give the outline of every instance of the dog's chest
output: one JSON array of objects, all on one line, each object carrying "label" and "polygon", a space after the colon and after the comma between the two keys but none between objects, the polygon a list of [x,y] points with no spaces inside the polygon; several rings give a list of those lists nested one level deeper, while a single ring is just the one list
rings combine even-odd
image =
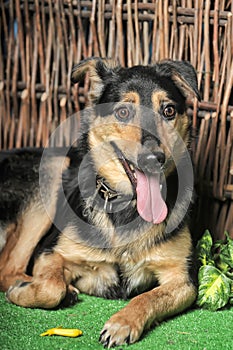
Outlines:
[{"label": "dog's chest", "polygon": [[128,257],[126,253],[122,255],[121,264],[121,272],[123,280],[124,287],[128,296],[133,296],[139,294],[152,288],[157,285],[157,281],[155,271],[155,270],[150,267],[154,265],[153,261],[144,259],[136,261]]},{"label": "dog's chest", "polygon": [[114,299],[117,298],[127,298],[148,290],[156,286],[157,282],[155,275],[149,266],[150,264],[146,263],[143,261],[136,262],[129,258],[123,254],[119,263],[115,263],[101,262],[102,263],[86,262],[77,268],[75,275],[77,276],[75,283],[76,287],[83,293]]}]

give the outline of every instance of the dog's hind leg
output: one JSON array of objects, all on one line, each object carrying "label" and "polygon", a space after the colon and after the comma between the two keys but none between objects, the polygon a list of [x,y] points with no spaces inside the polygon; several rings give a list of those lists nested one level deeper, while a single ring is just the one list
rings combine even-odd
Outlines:
[{"label": "dog's hind leg", "polygon": [[66,283],[64,276],[63,259],[61,255],[56,253],[48,253],[50,254],[43,253],[36,261],[33,272],[33,277],[31,282],[19,281],[7,291],[6,296],[9,301],[13,303],[24,307],[41,308],[53,308],[59,305],[66,296],[67,292],[69,293],[69,288]]},{"label": "dog's hind leg", "polygon": [[[17,214],[16,218],[11,220],[1,219],[0,228],[0,233],[2,238],[1,242],[0,263],[0,291],[5,291],[18,280],[30,281],[31,277],[26,275],[27,266],[31,256],[36,246],[40,240],[49,229],[55,216],[57,201],[57,193],[60,187],[62,174],[69,164],[69,158],[59,157],[47,157],[43,160],[39,175],[39,165],[35,163],[35,170],[34,179],[31,184],[33,188],[29,190],[30,196],[26,193],[23,197],[23,206]],[[7,208],[9,204],[9,212],[11,212],[13,206],[12,201],[19,201],[21,197],[17,195],[17,186],[14,186],[12,180],[12,184],[5,196],[0,192],[3,198],[8,198]],[[20,191],[23,191],[28,185],[27,180],[28,176],[23,175],[21,179]],[[4,192],[5,185],[4,181],[0,185],[1,191]],[[31,162],[25,167],[26,175],[30,168]],[[12,199],[8,197],[8,192],[12,193],[16,192]],[[15,172],[9,171],[8,177],[13,177]]]},{"label": "dog's hind leg", "polygon": [[44,235],[51,225],[51,220],[44,208],[40,205],[29,206],[29,207],[23,214],[16,224],[12,224],[8,226],[6,243],[0,255],[0,290],[5,291],[18,280],[30,281],[31,277],[26,275],[26,269],[30,258],[36,245],[42,236]]}]

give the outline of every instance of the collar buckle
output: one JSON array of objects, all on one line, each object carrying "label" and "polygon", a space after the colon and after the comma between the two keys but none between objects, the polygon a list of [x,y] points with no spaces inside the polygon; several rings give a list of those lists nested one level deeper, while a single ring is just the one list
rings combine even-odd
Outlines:
[{"label": "collar buckle", "polygon": [[[97,186],[98,192],[102,193],[103,196],[105,201],[104,204],[104,210],[108,209],[107,208],[108,203],[110,200],[115,198],[119,196],[119,193],[107,186],[103,178],[99,178],[98,180],[97,178]],[[110,205],[110,209],[111,211],[112,204],[111,202]]]}]

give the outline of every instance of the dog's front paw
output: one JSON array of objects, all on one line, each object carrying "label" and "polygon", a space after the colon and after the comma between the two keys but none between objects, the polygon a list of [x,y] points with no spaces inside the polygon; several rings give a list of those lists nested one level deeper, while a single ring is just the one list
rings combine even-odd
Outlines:
[{"label": "dog's front paw", "polygon": [[99,339],[105,348],[109,348],[125,344],[130,344],[136,342],[139,338],[143,332],[143,328],[140,324],[139,320],[130,317],[130,315],[126,315],[125,313],[121,311],[111,317],[106,323],[100,335]]}]

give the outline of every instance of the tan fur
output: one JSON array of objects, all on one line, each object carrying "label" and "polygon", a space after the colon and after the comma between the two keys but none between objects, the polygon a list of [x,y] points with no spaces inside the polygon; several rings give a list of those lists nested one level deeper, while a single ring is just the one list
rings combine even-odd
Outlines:
[{"label": "tan fur", "polygon": [[67,291],[67,287],[64,280],[63,259],[61,255],[55,253],[51,255],[42,254],[37,261],[35,265],[33,273],[33,277],[31,280],[32,283],[27,284],[24,288],[17,288],[17,284],[12,288],[9,289],[7,293],[7,297],[16,304],[26,307],[31,307],[52,308],[58,305],[65,296]]},{"label": "tan fur", "polygon": [[[51,221],[42,206],[36,210],[32,205],[23,215],[21,220],[18,220],[17,228],[9,234],[6,244],[0,256],[0,290],[5,291],[17,280],[25,280],[25,273],[28,262],[36,244],[46,231],[51,225]],[[30,278],[26,278],[26,280],[30,280]]]},{"label": "tan fur", "polygon": [[91,153],[97,167],[99,175],[105,177],[110,186],[117,188],[119,192],[123,191],[126,193],[131,193],[132,189],[125,172],[117,157],[113,158],[112,155],[112,147],[107,144],[111,141],[115,141],[117,145],[118,143],[125,154],[137,155],[138,148],[140,147],[141,129],[138,127],[129,123],[127,126],[116,123],[116,119],[109,115],[103,125],[101,117],[97,118],[96,119],[89,133],[89,142],[91,146]]},{"label": "tan fur", "polygon": [[124,93],[122,97],[122,102],[125,102],[132,103],[138,106],[140,105],[140,97],[138,93],[134,92],[126,92],[128,93]]},{"label": "tan fur", "polygon": [[153,104],[153,108],[157,113],[159,110],[160,106],[162,102],[169,102],[169,99],[166,92],[164,91],[155,91],[157,92],[153,92],[152,95],[151,99]]},{"label": "tan fur", "polygon": [[60,185],[62,171],[67,167],[69,163],[68,159],[58,157],[55,159],[49,159],[49,162],[45,159],[41,169],[50,175],[44,179],[45,185],[43,189],[43,193],[39,193],[38,189],[31,202],[17,220],[17,224],[11,225],[8,228],[6,244],[0,254],[0,290],[5,291],[18,280],[25,280],[30,282],[31,278],[25,274],[27,265],[35,247],[41,238],[47,231],[51,225],[56,211],[57,192]]}]

